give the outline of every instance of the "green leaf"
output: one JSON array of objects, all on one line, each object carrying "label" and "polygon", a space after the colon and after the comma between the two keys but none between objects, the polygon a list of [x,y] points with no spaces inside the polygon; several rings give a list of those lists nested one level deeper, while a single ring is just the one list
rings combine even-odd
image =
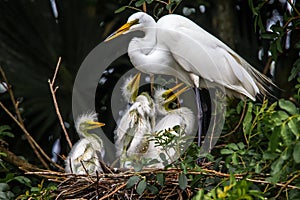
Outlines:
[{"label": "green leaf", "polygon": [[292,68],[290,76],[288,77],[288,81],[290,81],[294,79],[300,71],[300,58],[298,58],[293,65],[293,68]]},{"label": "green leaf", "polygon": [[142,195],[145,190],[147,185],[146,180],[141,180],[143,181],[140,181],[138,185],[136,190],[139,195]]},{"label": "green leaf", "polygon": [[233,154],[235,152],[233,150],[229,149],[223,149],[219,152],[224,155],[230,154]]},{"label": "green leaf", "polygon": [[6,183],[0,183],[0,191],[6,191],[10,190],[10,186]]},{"label": "green leaf", "polygon": [[133,176],[129,178],[127,182],[126,187],[127,189],[131,188],[140,180],[140,176]]},{"label": "green leaf", "polygon": [[147,0],[140,0],[136,2],[135,5],[137,7],[138,7],[142,6],[145,2]]},{"label": "green leaf", "polygon": [[198,190],[196,194],[192,199],[193,200],[199,200],[204,199],[204,192],[205,194],[204,189],[199,189],[201,190]]},{"label": "green leaf", "polygon": [[290,101],[288,100],[280,99],[279,102],[279,107],[284,110],[293,115],[296,114],[297,114],[297,109],[295,105]]},{"label": "green leaf", "polygon": [[7,157],[7,154],[3,152],[0,152],[0,157],[3,156],[3,157]]},{"label": "green leaf", "polygon": [[296,124],[297,124],[297,120],[296,118],[292,118],[288,123],[288,126],[292,132],[297,138],[298,140],[300,133],[300,131]]},{"label": "green leaf", "polygon": [[31,187],[31,180],[28,178],[24,176],[17,176],[12,179],[18,181],[18,182],[30,187]]},{"label": "green leaf", "polygon": [[154,0],[146,0],[147,4],[151,4],[153,1]]},{"label": "green leaf", "polygon": [[9,131],[11,130],[10,126],[6,125],[2,125],[1,127],[0,125],[0,137],[7,136],[13,138],[14,136],[15,135],[10,132]]},{"label": "green leaf", "polygon": [[263,159],[266,160],[273,160],[278,157],[278,154],[274,152],[267,151],[263,153]]},{"label": "green leaf", "polygon": [[240,142],[236,145],[240,148],[238,149],[244,149],[245,148],[245,144],[241,142]]},{"label": "green leaf", "polygon": [[162,161],[164,162],[168,162],[168,161],[165,154],[164,153],[160,153],[159,155]]},{"label": "green leaf", "polygon": [[180,173],[178,180],[179,181],[179,185],[180,189],[185,190],[186,186],[187,188],[188,181],[186,175],[182,173]]},{"label": "green leaf", "polygon": [[225,146],[228,146],[226,147],[231,149],[237,151],[239,150],[239,148],[235,143],[231,143]]},{"label": "green leaf", "polygon": [[282,166],[284,162],[284,161],[280,156],[277,160],[272,163],[271,167],[272,171],[271,173],[272,175],[276,174],[282,170]]},{"label": "green leaf", "polygon": [[153,194],[157,194],[159,191],[157,187],[153,185],[149,185],[148,184],[147,189],[149,189],[149,191]]},{"label": "green leaf", "polygon": [[41,188],[37,187],[31,187],[30,191],[33,192],[40,192],[41,190]]},{"label": "green leaf", "polygon": [[291,148],[288,148],[284,150],[281,155],[282,160],[288,160],[292,154]]},{"label": "green leaf", "polygon": [[164,174],[160,173],[158,175],[157,173],[156,179],[159,185],[163,186],[164,184]]},{"label": "green leaf", "polygon": [[246,113],[243,123],[243,130],[244,134],[248,135],[249,133],[250,135],[251,130],[252,122],[251,124],[252,120],[252,115],[253,103],[249,102],[248,105],[247,113]]},{"label": "green leaf", "polygon": [[264,32],[266,33],[262,33],[261,36],[263,39],[268,39],[272,40],[276,38],[276,37],[279,35],[273,32]]},{"label": "green leaf", "polygon": [[280,135],[281,129],[279,126],[277,126],[273,129],[275,130],[273,131],[269,141],[269,149],[271,152],[275,152],[278,146],[279,142]]},{"label": "green leaf", "polygon": [[238,165],[237,155],[238,154],[234,152],[232,156],[232,161],[234,165]]},{"label": "green leaf", "polygon": [[295,145],[293,151],[293,159],[294,159],[296,163],[300,163],[300,141],[298,141]]},{"label": "green leaf", "polygon": [[282,53],[283,51],[281,43],[281,41],[279,38],[277,41],[276,39],[276,44],[278,52]]},{"label": "green leaf", "polygon": [[123,6],[114,11],[115,15],[117,13],[123,12],[127,7],[128,6]]}]

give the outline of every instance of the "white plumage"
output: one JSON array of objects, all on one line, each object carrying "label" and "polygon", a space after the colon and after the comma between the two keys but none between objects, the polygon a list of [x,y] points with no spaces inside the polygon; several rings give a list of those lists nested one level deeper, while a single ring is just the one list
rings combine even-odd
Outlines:
[{"label": "white plumage", "polygon": [[116,156],[120,158],[120,167],[131,167],[136,160],[140,160],[142,156],[145,156],[145,152],[147,151],[149,144],[146,136],[151,134],[155,111],[154,103],[151,97],[145,92],[138,95],[138,90],[140,78],[140,73],[133,77],[126,80],[122,88],[123,96],[128,102],[132,104],[129,109],[127,109],[122,117],[118,126],[115,134],[115,138]]},{"label": "white plumage", "polygon": [[98,128],[105,125],[103,123],[97,122],[97,114],[93,112],[92,113],[84,114],[79,117],[78,118],[75,123],[75,126],[80,139],[72,148],[68,156],[65,161],[65,170],[67,173],[82,174],[86,174],[86,173],[94,175],[97,171],[102,173],[102,169],[99,161],[103,159],[105,152],[102,139],[100,137],[97,133],[92,133],[93,129]]},{"label": "white plumage", "polygon": [[[176,137],[171,143],[168,148],[158,147],[153,148],[153,146],[150,146],[149,151],[156,151],[156,154],[164,153],[169,163],[170,163],[178,159],[181,154],[184,150],[183,145],[186,149],[191,141],[192,140],[182,139],[186,136],[191,136],[195,133],[194,126],[195,120],[194,113],[190,109],[186,107],[182,107],[171,109],[169,108],[169,104],[177,98],[182,92],[186,91],[187,87],[184,88],[175,93],[174,90],[180,87],[183,84],[179,84],[174,87],[170,89],[164,89],[162,88],[156,89],[154,97],[156,107],[157,115],[162,115],[162,117],[155,126],[152,131],[154,136],[158,136],[163,134],[167,132],[172,135]],[[177,127],[179,129],[176,131],[173,129]]]},{"label": "white plumage", "polygon": [[139,70],[145,73],[152,74],[161,74],[172,75],[179,78],[185,83],[189,85],[198,87],[199,85],[204,87],[217,86],[225,89],[227,95],[242,98],[246,96],[255,101],[255,96],[260,93],[264,95],[267,93],[266,84],[272,84],[268,78],[255,69],[236,53],[226,45],[218,39],[187,18],[176,14],[171,14],[164,16],[156,22],[152,17],[143,12],[139,12],[132,15],[128,18],[128,22],[106,39],[107,41],[125,33],[139,30],[145,33],[144,37],[139,38],[135,37],[130,41],[128,49],[128,54],[133,65]]}]

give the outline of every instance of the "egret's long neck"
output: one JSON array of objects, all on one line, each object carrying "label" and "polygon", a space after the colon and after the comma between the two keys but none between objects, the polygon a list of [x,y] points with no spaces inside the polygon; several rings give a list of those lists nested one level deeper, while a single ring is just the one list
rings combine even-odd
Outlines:
[{"label": "egret's long neck", "polygon": [[148,54],[150,54],[153,49],[156,45],[156,23],[154,22],[150,24],[152,25],[147,26],[150,28],[145,28],[142,30],[144,33],[145,34],[144,37],[140,38],[137,37],[133,38],[129,44],[128,51],[129,56],[133,65],[136,66],[138,66],[143,65],[146,58]]}]

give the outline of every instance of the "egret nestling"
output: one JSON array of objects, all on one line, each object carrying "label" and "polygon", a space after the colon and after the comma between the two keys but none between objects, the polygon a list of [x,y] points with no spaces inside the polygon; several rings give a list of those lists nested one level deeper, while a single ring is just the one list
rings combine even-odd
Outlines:
[{"label": "egret nestling", "polygon": [[[230,48],[218,39],[187,18],[176,14],[171,14],[164,16],[156,22],[152,17],[143,12],[139,12],[130,16],[126,24],[108,37],[105,41],[107,41],[124,34],[134,31],[140,31],[144,32],[144,37],[135,37],[130,41],[128,49],[128,54],[134,67],[145,73],[152,74],[159,74],[172,75],[179,78],[188,85],[196,87],[196,93],[198,112],[198,133],[201,134],[202,116],[203,116],[200,99],[200,93],[197,88],[216,86],[221,88],[225,88],[227,95],[242,98],[247,97],[254,100],[257,94],[265,95],[268,93],[266,85],[272,84],[271,80],[255,69],[247,62]],[[200,134],[198,137],[198,145],[200,145]]]},{"label": "egret nestling", "polygon": [[116,156],[120,158],[120,167],[131,167],[134,160],[139,160],[147,150],[149,145],[146,135],[151,134],[155,112],[155,108],[154,103],[152,99],[148,94],[144,92],[137,96],[137,92],[136,90],[139,86],[140,74],[138,74],[133,77],[127,80],[122,88],[123,88],[123,94],[126,99],[131,101],[132,99],[132,104],[129,109],[127,109],[125,113],[121,119],[115,134],[115,146],[117,151]]},{"label": "egret nestling", "polygon": [[103,171],[100,164],[99,160],[103,160],[105,152],[102,139],[100,137],[97,133],[94,133],[91,131],[104,125],[103,123],[97,122],[97,114],[93,112],[81,115],[76,119],[75,126],[80,139],[72,148],[68,156],[65,161],[65,172],[69,173],[80,174],[96,174],[96,171],[101,172]]},{"label": "egret nestling", "polygon": [[[157,114],[159,114],[163,116],[157,123],[153,129],[153,136],[160,136],[166,132],[171,135],[177,137],[177,140],[172,143],[174,146],[170,145],[166,148],[157,146],[156,149],[149,149],[149,151],[156,151],[159,153],[167,153],[166,157],[169,163],[177,159],[183,151],[181,151],[182,145],[186,144],[187,140],[183,139],[184,137],[188,135],[190,136],[194,134],[194,126],[195,118],[193,112],[189,108],[185,107],[174,108],[170,108],[170,104],[179,97],[179,95],[186,91],[188,87],[185,87],[180,90],[176,92],[174,91],[179,88],[184,84],[181,83],[170,89],[166,89],[160,88],[155,90],[154,98],[156,107]],[[173,129],[177,127],[177,131]],[[181,147],[177,146],[181,144]],[[186,148],[189,145],[185,145]]]}]

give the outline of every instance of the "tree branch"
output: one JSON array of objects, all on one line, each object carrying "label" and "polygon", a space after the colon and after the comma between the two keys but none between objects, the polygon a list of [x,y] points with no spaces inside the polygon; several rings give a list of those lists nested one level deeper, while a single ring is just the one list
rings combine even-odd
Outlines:
[{"label": "tree branch", "polygon": [[[25,129],[24,123],[18,108],[19,102],[16,101],[13,93],[11,85],[9,83],[4,71],[0,65],[0,73],[7,85],[7,89],[10,96],[10,98],[14,107],[15,112],[17,116],[17,119],[13,116],[7,108],[0,102],[3,109],[6,110],[6,113],[13,117],[14,121],[17,121],[19,124],[19,126],[24,128]],[[26,131],[28,134],[25,133],[26,138],[34,152],[37,156],[40,161],[45,168],[49,169],[49,167],[47,163],[44,160],[37,149],[40,146],[36,146],[34,145],[35,141],[34,140],[28,132]]]},{"label": "tree branch", "polygon": [[59,67],[61,63],[61,57],[59,57],[56,67],[55,72],[51,81],[49,78],[48,81],[54,104],[55,109],[61,126],[65,135],[67,141],[70,148],[72,148],[72,144],[68,134],[65,127],[62,117],[60,113],[60,111],[57,102],[56,96],[55,94],[58,88],[56,86],[54,90],[54,85],[55,81],[58,71]]}]

